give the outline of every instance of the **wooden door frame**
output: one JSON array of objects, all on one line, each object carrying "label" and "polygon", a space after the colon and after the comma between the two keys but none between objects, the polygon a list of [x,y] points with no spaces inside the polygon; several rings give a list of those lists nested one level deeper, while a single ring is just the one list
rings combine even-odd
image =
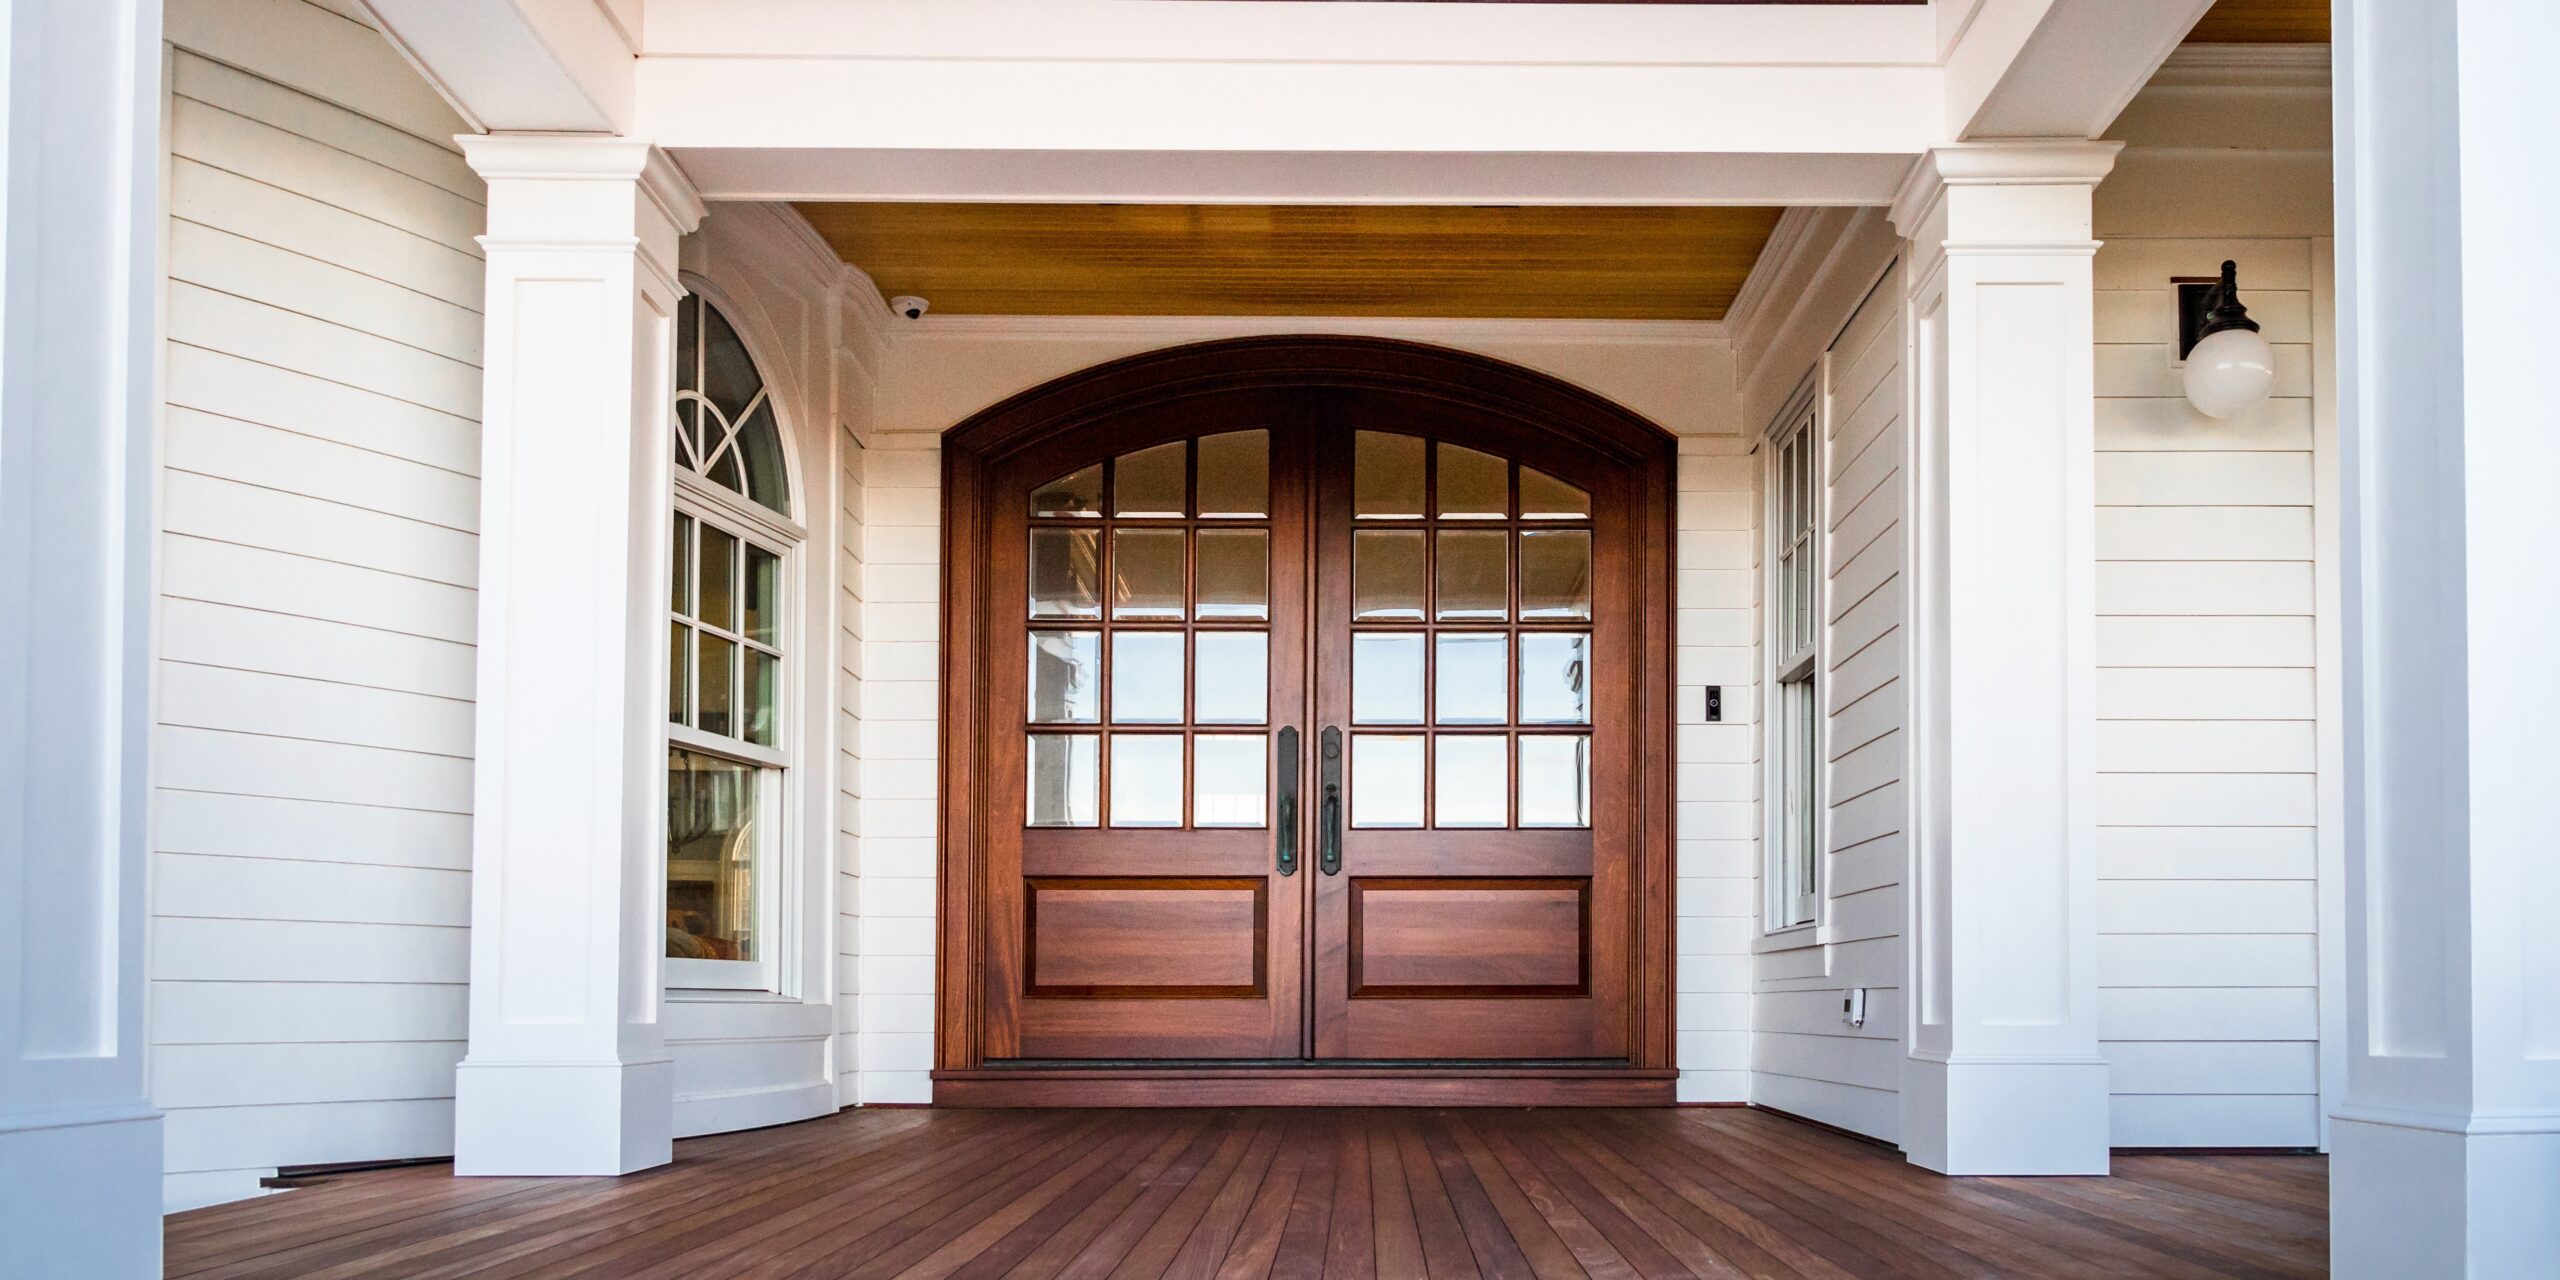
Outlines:
[{"label": "wooden door frame", "polygon": [[[1410,342],[1355,336],[1278,336],[1212,341],[1143,353],[1066,375],[981,411],[945,434],[943,443],[935,1102],[946,1105],[1211,1105],[1364,1102],[1418,1105],[1669,1104],[1674,1080],[1673,789],[1676,436],[1622,406],[1545,374],[1474,353]],[[995,468],[1019,452],[1128,412],[1241,388],[1341,389],[1411,396],[1494,416],[1637,473],[1639,546],[1638,645],[1633,891],[1635,912],[1632,1053],[1624,1066],[1449,1065],[1131,1066],[988,1067],[984,1053],[988,817],[982,800],[987,766],[979,716],[992,627],[987,570]]]}]

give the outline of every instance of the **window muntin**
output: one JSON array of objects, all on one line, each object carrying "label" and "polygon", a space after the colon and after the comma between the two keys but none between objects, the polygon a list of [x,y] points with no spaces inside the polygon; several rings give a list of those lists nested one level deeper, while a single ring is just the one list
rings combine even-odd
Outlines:
[{"label": "window muntin", "polygon": [[771,393],[733,325],[698,294],[691,294],[678,303],[677,385],[674,436],[677,466],[784,516],[790,513],[786,462]]},{"label": "window muntin", "polygon": [[1271,617],[1270,433],[1251,428],[1151,445],[1037,484],[1029,490],[1027,617],[1031,622],[1024,823],[1033,828],[1259,828],[1268,823]]},{"label": "window muntin", "polygon": [[1768,817],[1764,872],[1768,890],[1768,927],[1776,930],[1815,923],[1820,895],[1821,718],[1818,691],[1822,624],[1817,608],[1821,469],[1818,451],[1818,412],[1809,404],[1772,437],[1769,449],[1766,524],[1769,538],[1767,608],[1772,691],[1766,721]]},{"label": "window muntin", "polygon": [[1592,505],[1587,491],[1513,460],[1445,441],[1385,432],[1355,433],[1353,471],[1350,823],[1355,828],[1580,828],[1590,826],[1590,668],[1593,601]]},{"label": "window muntin", "polygon": [[772,393],[733,327],[697,294],[679,303],[674,445],[679,477],[668,564],[669,596],[666,983],[675,988],[777,990],[777,952],[768,936],[776,919],[792,739],[785,718],[792,673],[786,665],[792,602],[787,596],[793,539],[788,531],[788,472]]}]

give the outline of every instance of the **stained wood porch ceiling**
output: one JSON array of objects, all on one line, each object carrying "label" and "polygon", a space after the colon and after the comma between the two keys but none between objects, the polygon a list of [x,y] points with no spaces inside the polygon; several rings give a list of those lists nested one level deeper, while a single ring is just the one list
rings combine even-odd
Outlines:
[{"label": "stained wood porch ceiling", "polygon": [[[1227,316],[1721,320],[1764,249],[1781,209],[1730,208],[811,203],[798,208],[841,258],[869,272],[884,297],[910,294],[928,298],[935,315]],[[2195,28],[2191,43],[2317,43],[2329,40],[2328,0],[2221,0]],[[1758,3],[1764,0],[1652,0],[1661,3]],[[1847,4],[1896,3],[1901,0],[1827,0]]]}]

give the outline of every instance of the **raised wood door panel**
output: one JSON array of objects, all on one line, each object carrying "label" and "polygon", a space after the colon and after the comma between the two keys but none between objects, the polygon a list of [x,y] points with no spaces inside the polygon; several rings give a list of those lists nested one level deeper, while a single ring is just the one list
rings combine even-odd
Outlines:
[{"label": "raised wood door panel", "polygon": [[1025,451],[990,477],[987,607],[996,614],[978,729],[988,747],[986,1056],[993,1059],[1276,1058],[1303,1052],[1304,893],[1280,865],[1282,803],[1297,772],[1282,769],[1282,729],[1297,729],[1305,702],[1306,491],[1303,441],[1287,394],[1241,391],[1188,402],[1177,411],[1121,413],[1073,439]]},{"label": "raised wood door panel", "polygon": [[1637,555],[1633,472],[1588,452],[1562,448],[1504,417],[1409,398],[1345,396],[1328,400],[1317,471],[1315,665],[1319,863],[1313,913],[1312,1036],[1317,1057],[1339,1059],[1627,1059],[1632,1051],[1634,785]]}]

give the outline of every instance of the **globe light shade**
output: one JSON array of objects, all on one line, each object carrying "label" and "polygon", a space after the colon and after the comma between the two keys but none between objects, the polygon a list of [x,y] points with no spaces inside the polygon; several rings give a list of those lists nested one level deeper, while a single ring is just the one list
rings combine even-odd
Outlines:
[{"label": "globe light shade", "polygon": [[2188,355],[2183,381],[2186,397],[2197,410],[2215,419],[2228,419],[2259,404],[2271,391],[2275,377],[2274,354],[2269,343],[2254,329],[2232,328],[2210,334],[2197,343]]}]

